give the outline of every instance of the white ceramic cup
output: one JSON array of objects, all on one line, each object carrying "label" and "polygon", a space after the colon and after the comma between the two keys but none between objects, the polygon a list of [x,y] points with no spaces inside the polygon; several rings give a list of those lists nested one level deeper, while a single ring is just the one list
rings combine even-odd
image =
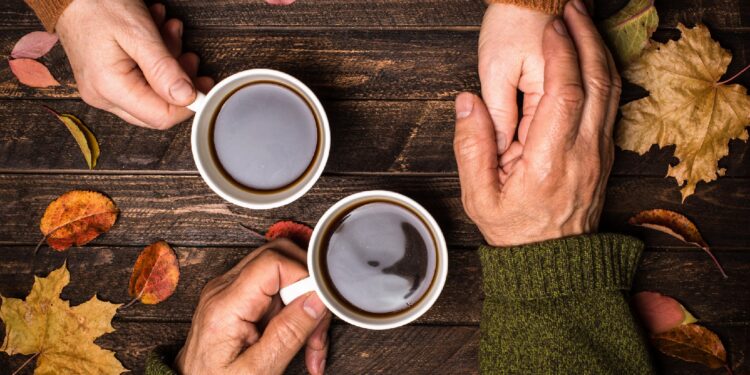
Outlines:
[{"label": "white ceramic cup", "polygon": [[[365,329],[381,330],[394,328],[405,325],[417,319],[429,310],[441,293],[447,278],[448,268],[447,264],[448,258],[447,248],[444,237],[437,223],[427,210],[411,199],[400,194],[388,191],[366,191],[351,195],[339,201],[326,211],[317,224],[313,231],[310,241],[307,254],[307,263],[310,276],[282,289],[280,293],[283,303],[288,304],[297,298],[310,292],[314,291],[331,312],[346,322]],[[382,315],[369,314],[365,315],[357,312],[343,304],[330,292],[324,281],[324,276],[319,268],[319,259],[325,249],[322,248],[328,231],[341,214],[365,202],[383,201],[396,203],[407,208],[418,216],[431,232],[436,253],[435,271],[431,285],[422,298],[412,307],[399,313]]]},{"label": "white ceramic cup", "polygon": [[[226,200],[240,206],[253,209],[270,209],[286,205],[301,197],[314,185],[321,175],[326,165],[330,150],[330,130],[326,112],[315,94],[304,84],[295,78],[285,73],[268,69],[252,69],[235,74],[221,81],[206,94],[198,93],[195,102],[187,107],[196,113],[193,122],[191,142],[194,160],[202,178],[214,192]],[[238,89],[254,82],[274,82],[296,92],[311,106],[318,125],[319,147],[308,171],[292,185],[272,192],[255,192],[249,189],[244,189],[236,183],[230,180],[223,174],[218,160],[214,160],[210,134],[214,115],[219,109],[225,98]]]}]

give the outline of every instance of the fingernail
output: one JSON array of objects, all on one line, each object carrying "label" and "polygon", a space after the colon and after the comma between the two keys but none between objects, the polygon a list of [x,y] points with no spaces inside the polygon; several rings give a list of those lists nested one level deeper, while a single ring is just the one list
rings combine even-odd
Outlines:
[{"label": "fingernail", "polygon": [[573,3],[573,4],[578,11],[580,13],[588,16],[588,13],[585,5],[582,0],[574,0]]},{"label": "fingernail", "polygon": [[501,133],[500,132],[497,136],[497,143],[499,152],[501,153],[505,152],[507,145],[507,140],[505,135]]},{"label": "fingernail", "polygon": [[194,89],[192,85],[185,80],[180,80],[170,88],[170,94],[173,99],[178,102],[183,103],[188,101],[192,98]]},{"label": "fingernail", "polygon": [[553,21],[553,26],[557,33],[562,36],[566,36],[566,38],[568,34],[565,26],[562,21],[558,18]]},{"label": "fingernail", "polygon": [[474,104],[474,99],[472,94],[466,93],[462,93],[457,97],[456,102],[456,115],[457,119],[462,119],[466,118],[470,116],[473,110]]},{"label": "fingernail", "polygon": [[317,294],[313,292],[306,299],[303,306],[304,311],[308,314],[311,318],[316,319],[320,318],[323,314],[325,310],[325,306],[322,301],[318,298]]},{"label": "fingernail", "polygon": [[324,374],[325,367],[326,363],[326,361],[324,358],[320,363],[318,367],[318,374],[320,375]]}]

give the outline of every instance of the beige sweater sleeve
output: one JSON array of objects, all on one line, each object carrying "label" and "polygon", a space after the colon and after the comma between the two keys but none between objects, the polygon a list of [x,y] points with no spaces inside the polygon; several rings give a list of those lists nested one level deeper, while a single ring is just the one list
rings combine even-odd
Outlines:
[{"label": "beige sweater sleeve", "polygon": [[546,13],[553,14],[561,14],[564,7],[568,0],[486,0],[488,4],[496,3],[500,3],[516,5],[524,7],[541,11]]},{"label": "beige sweater sleeve", "polygon": [[58,19],[65,9],[73,0],[24,0],[33,10],[44,26],[47,31],[54,32],[55,26]]}]

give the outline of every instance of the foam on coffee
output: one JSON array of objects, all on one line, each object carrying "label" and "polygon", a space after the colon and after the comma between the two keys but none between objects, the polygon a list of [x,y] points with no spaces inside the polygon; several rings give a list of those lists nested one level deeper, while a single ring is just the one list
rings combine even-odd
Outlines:
[{"label": "foam on coffee", "polygon": [[319,128],[317,118],[310,104],[302,96],[292,89],[274,82],[255,82],[239,88],[226,97],[214,116],[210,133],[214,157],[225,176],[237,185],[256,192],[269,192],[281,190],[292,185],[303,177],[310,169],[319,151]]}]

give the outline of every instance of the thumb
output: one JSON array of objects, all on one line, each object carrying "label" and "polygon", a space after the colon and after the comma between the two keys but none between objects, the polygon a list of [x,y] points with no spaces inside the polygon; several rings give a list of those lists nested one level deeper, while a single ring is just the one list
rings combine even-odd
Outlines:
[{"label": "thumb", "polygon": [[191,80],[174,56],[168,50],[159,32],[151,20],[145,32],[146,36],[136,41],[131,38],[118,41],[125,52],[136,62],[150,86],[159,96],[169,103],[178,106],[187,106],[195,100],[196,92]]},{"label": "thumb", "polygon": [[284,308],[274,317],[270,321],[258,342],[246,350],[235,362],[241,368],[264,369],[257,373],[281,374],[296,355],[306,343],[321,321],[326,315],[326,307],[314,291],[306,296],[298,298]]},{"label": "thumb", "polygon": [[461,188],[465,197],[481,198],[483,202],[488,203],[487,199],[494,200],[500,189],[499,183],[498,160],[499,155],[493,123],[488,111],[482,99],[470,93],[461,93],[456,100],[456,123],[454,141],[454,151],[457,163]]}]

